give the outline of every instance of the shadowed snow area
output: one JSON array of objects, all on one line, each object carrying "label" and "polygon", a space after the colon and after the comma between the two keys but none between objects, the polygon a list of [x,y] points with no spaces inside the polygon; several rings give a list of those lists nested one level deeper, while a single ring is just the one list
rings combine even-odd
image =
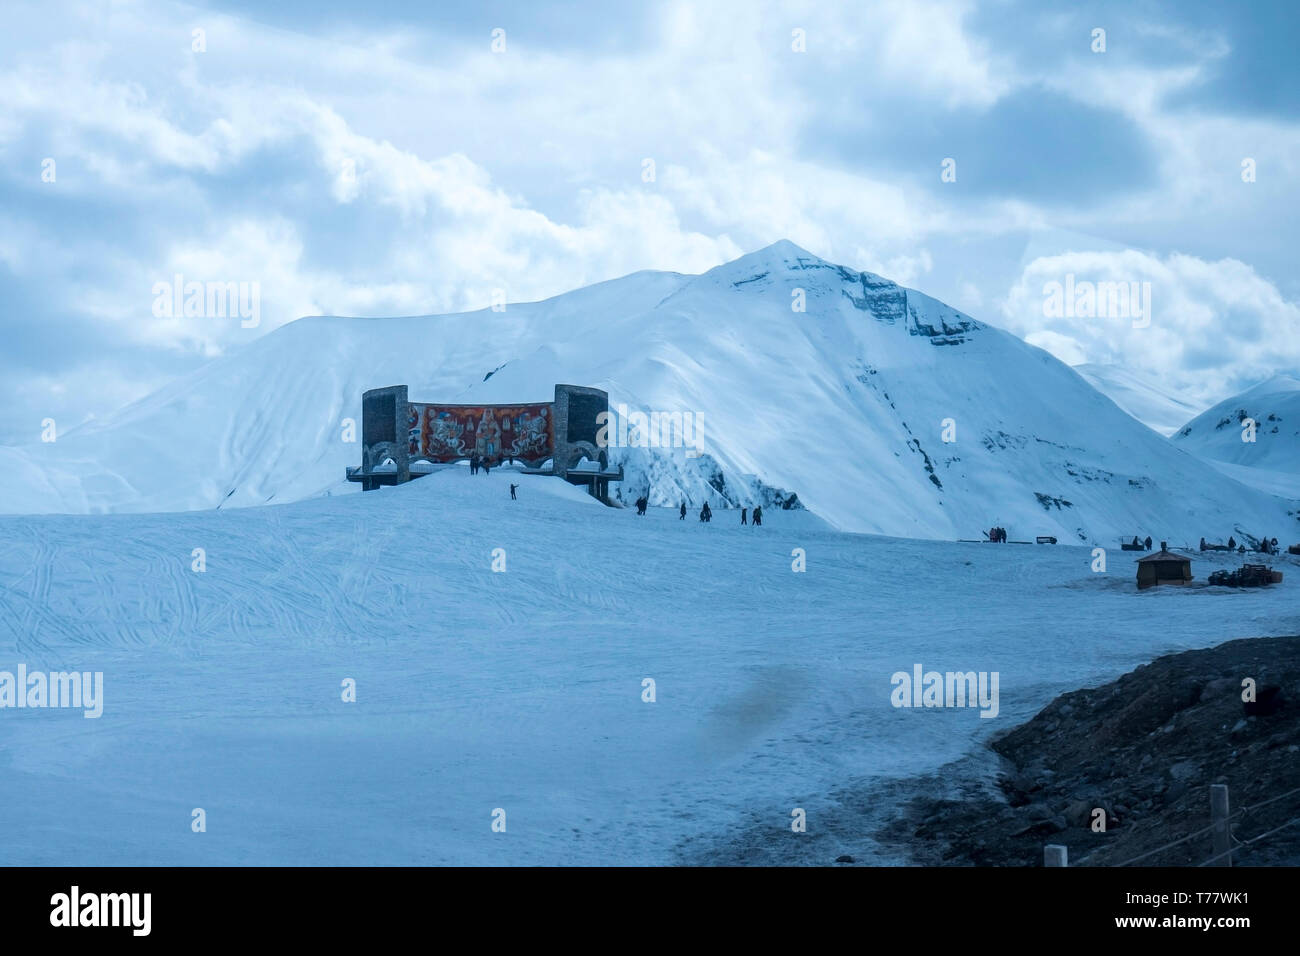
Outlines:
[{"label": "shadowed snow area", "polygon": [[[0,801],[7,809],[6,864],[634,864],[706,859],[741,827],[771,825],[774,840],[788,834],[793,807],[807,809],[810,834],[833,825],[831,791],[849,782],[863,792],[944,765],[993,732],[1025,719],[1062,690],[1115,677],[1157,654],[1246,636],[1295,633],[1300,616],[1292,561],[1284,586],[1248,591],[1206,588],[1135,590],[1132,556],[1111,550],[1106,574],[1092,573],[1089,548],[944,543],[838,533],[807,512],[766,511],[763,528],[740,527],[738,511],[718,509],[710,525],[654,507],[647,518],[601,506],[560,480],[450,468],[396,489],[261,508],[170,514],[0,517],[0,669],[104,671],[103,716],[86,720],[78,710],[29,709],[0,711]],[[982,720],[977,709],[893,709],[890,675],[918,663],[928,669],[1000,672],[1000,715]],[[1194,560],[1197,581],[1234,557]],[[792,573],[792,549],[806,549],[807,572]],[[191,833],[192,809],[206,811],[207,832]],[[343,679],[356,679],[357,702],[341,701]],[[506,810],[507,832],[491,832],[493,809]],[[642,702],[644,677],[656,681],[656,703]],[[492,572],[493,549],[505,548],[506,572]],[[193,549],[205,549],[206,572],[191,571]],[[870,859],[867,835],[852,849]]]}]

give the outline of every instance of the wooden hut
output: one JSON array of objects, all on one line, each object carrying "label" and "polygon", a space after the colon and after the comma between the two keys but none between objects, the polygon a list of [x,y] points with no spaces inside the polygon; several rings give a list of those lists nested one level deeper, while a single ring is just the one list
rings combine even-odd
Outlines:
[{"label": "wooden hut", "polygon": [[1190,557],[1168,551],[1166,542],[1162,541],[1160,550],[1137,560],[1137,585],[1139,590],[1158,585],[1183,585],[1192,580]]}]

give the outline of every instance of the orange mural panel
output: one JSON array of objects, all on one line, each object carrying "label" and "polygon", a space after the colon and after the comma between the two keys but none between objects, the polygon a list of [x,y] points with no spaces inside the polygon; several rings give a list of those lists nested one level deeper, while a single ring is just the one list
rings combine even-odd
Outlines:
[{"label": "orange mural panel", "polygon": [[471,406],[410,403],[408,407],[408,437],[410,458],[442,463],[477,457],[492,463],[510,459],[526,462],[539,462],[552,456],[554,444],[554,409],[552,403],[508,406]]}]

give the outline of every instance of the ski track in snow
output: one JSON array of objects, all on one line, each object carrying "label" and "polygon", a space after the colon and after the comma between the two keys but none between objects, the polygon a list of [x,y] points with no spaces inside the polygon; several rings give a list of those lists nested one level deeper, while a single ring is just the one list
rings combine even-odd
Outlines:
[{"label": "ski track in snow", "polygon": [[[770,841],[764,862],[830,862],[840,853],[891,863],[870,837],[871,812],[836,819],[847,800],[865,806],[909,775],[931,772],[969,754],[992,733],[1025,719],[1061,691],[1110,679],[1159,654],[1243,637],[1300,633],[1299,562],[1285,557],[1287,581],[1269,591],[1134,589],[1132,555],[1112,549],[1107,574],[1092,574],[1090,548],[965,544],[834,533],[805,512],[766,511],[763,528],[740,527],[738,513],[720,508],[709,526],[661,508],[644,517],[600,506],[561,481],[498,471],[485,478],[455,467],[397,489],[272,507],[173,514],[0,517],[0,669],[104,671],[104,716],[88,721],[78,711],[0,710],[0,789],[10,830],[0,861],[9,864],[653,864],[735,859],[734,844]],[[976,710],[903,710],[890,707],[891,674],[917,663],[934,670],[999,670],[1001,716],[985,721]],[[790,844],[791,808],[808,810],[807,840]],[[1196,579],[1241,558],[1193,556]],[[190,832],[192,808],[207,811],[207,833]],[[357,680],[358,702],[341,702],[340,681]],[[807,549],[807,573],[790,571],[794,547]],[[507,810],[507,833],[490,831],[495,807]],[[655,678],[657,702],[642,703],[642,678]],[[507,572],[489,570],[495,547],[506,549]],[[190,570],[196,547],[206,549],[206,572]],[[520,501],[509,501],[508,482],[520,483]]]}]

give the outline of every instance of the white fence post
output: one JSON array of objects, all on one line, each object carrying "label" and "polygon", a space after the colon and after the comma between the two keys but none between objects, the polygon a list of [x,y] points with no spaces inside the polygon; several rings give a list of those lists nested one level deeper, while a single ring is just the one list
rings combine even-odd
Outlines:
[{"label": "white fence post", "polygon": [[1210,784],[1210,795],[1214,861],[1212,865],[1221,866],[1231,866],[1231,844],[1229,820],[1229,803],[1228,788],[1226,784]]}]

